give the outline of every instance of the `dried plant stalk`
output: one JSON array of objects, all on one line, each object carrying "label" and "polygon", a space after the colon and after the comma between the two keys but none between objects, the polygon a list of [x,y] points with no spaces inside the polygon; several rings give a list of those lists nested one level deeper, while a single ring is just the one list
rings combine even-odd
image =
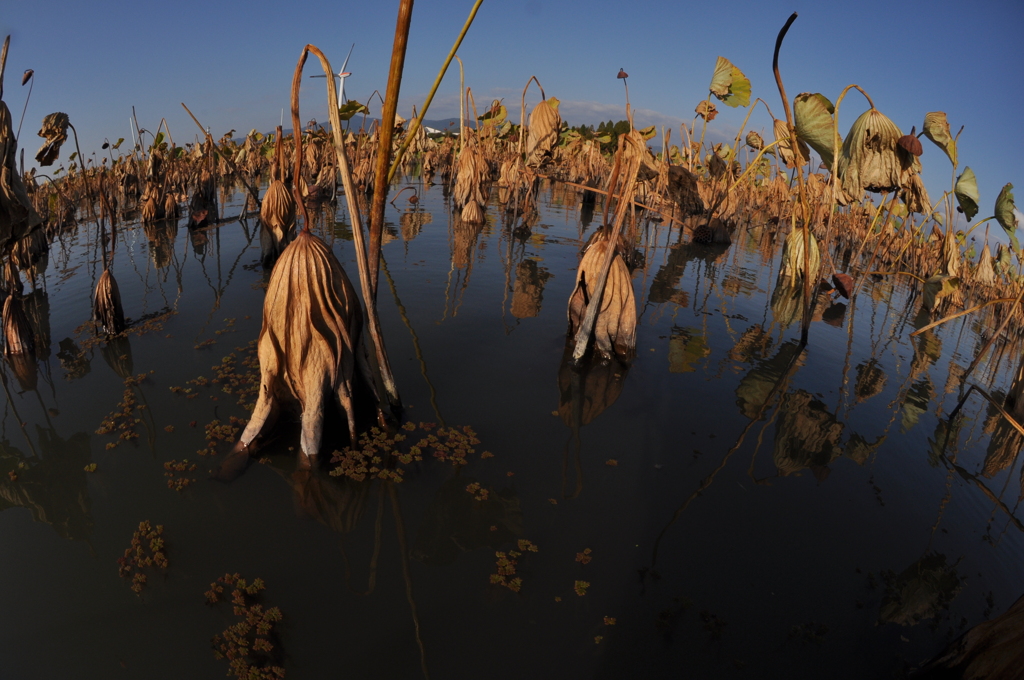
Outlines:
[{"label": "dried plant stalk", "polygon": [[263,324],[258,343],[258,354],[261,371],[260,393],[251,419],[241,437],[236,450],[244,450],[263,429],[281,401],[297,401],[301,409],[301,448],[306,466],[310,465],[319,452],[325,405],[325,393],[332,392],[345,412],[352,441],[356,438],[352,396],[352,388],[362,322],[362,311],[355,290],[334,254],[321,239],[303,229],[283,252],[270,277],[263,312]]},{"label": "dried plant stalk", "polygon": [[41,222],[23,183],[16,162],[17,145],[12,127],[10,111],[4,102],[0,100],[0,247],[10,241],[19,239],[26,235]]},{"label": "dried plant stalk", "polygon": [[119,290],[115,279],[109,269],[105,269],[102,274],[96,286],[93,303],[93,318],[104,330],[108,334],[117,334],[123,332],[126,326]]}]

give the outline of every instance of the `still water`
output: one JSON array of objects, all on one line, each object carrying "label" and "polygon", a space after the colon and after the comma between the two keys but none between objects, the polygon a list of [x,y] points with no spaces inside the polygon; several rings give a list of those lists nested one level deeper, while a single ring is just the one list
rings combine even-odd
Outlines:
[{"label": "still water", "polygon": [[[794,296],[775,290],[777,251],[756,224],[738,231],[731,247],[689,245],[659,222],[640,223],[634,283],[639,311],[638,352],[631,368],[598,365],[576,374],[564,364],[566,309],[582,244],[601,220],[564,189],[545,185],[536,214],[512,225],[497,205],[479,229],[453,224],[440,186],[420,189],[418,207],[389,208],[379,299],[383,330],[409,421],[471,427],[479,441],[464,468],[431,459],[408,467],[398,485],[296,473],[297,427],[285,421],[246,473],[229,485],[207,479],[231,444],[204,435],[246,417],[236,385],[252,377],[250,344],[259,334],[264,280],[254,219],[190,233],[184,223],[119,229],[113,269],[134,331],[116,343],[97,342],[87,328],[93,287],[102,269],[94,225],[60,235],[36,270],[22,275],[39,348],[37,364],[2,364],[6,389],[0,438],[0,678],[221,678],[228,662],[214,658],[210,640],[237,621],[229,604],[208,605],[203,593],[224,573],[265,581],[258,601],[283,613],[272,640],[288,678],[897,677],[931,657],[965,629],[1005,611],[1024,591],[1021,439],[976,395],[951,429],[944,417],[957,402],[957,379],[981,344],[970,323],[954,322],[915,338],[920,302],[896,281],[867,281],[856,302],[820,299],[807,350],[796,358],[800,322]],[[163,526],[167,569],[149,567],[139,595],[119,573],[119,563],[141,521]],[[347,211],[319,211],[315,227],[357,282]],[[997,372],[981,366],[974,378],[995,391],[1007,392],[1015,363],[1005,359]],[[490,581],[499,571],[497,552],[515,551],[518,592]],[[239,215],[243,198],[225,189],[220,214]]]}]

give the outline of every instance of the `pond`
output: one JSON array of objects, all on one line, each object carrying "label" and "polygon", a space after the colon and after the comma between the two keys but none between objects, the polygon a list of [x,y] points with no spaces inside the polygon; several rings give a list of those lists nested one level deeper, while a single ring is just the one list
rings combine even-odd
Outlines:
[{"label": "pond", "polygon": [[[575,373],[565,361],[566,310],[582,245],[601,221],[601,211],[567,186],[544,183],[535,213],[518,220],[493,204],[481,228],[453,223],[443,189],[408,179],[420,192],[417,206],[389,207],[379,299],[383,331],[414,439],[425,436],[421,423],[461,428],[465,466],[432,457],[407,465],[401,482],[359,481],[297,470],[298,426],[283,422],[244,474],[228,485],[209,478],[248,415],[265,283],[256,220],[233,220],[199,232],[171,223],[121,225],[112,267],[133,329],[121,339],[100,342],[87,327],[92,291],[102,268],[94,223],[62,233],[24,278],[27,314],[39,340],[38,362],[3,362],[6,395],[0,433],[0,596],[3,678],[219,678],[229,669],[210,649],[216,635],[226,647],[238,618],[227,600],[211,605],[204,594],[226,573],[266,585],[242,602],[280,610],[269,638],[288,677],[380,678],[898,677],[934,656],[967,628],[1003,613],[1024,591],[1021,437],[976,393],[950,425],[961,376],[984,341],[968,316],[911,338],[925,323],[918,299],[897,280],[867,280],[853,304],[837,295],[820,297],[806,350],[799,352],[799,295],[775,288],[779,247],[756,223],[739,228],[730,247],[691,244],[656,219],[640,222],[633,280],[639,315],[637,357],[630,367],[595,364]],[[315,226],[358,285],[345,202],[316,210]],[[995,368],[983,363],[972,380],[1001,395],[1010,390],[1016,361],[1005,358]],[[223,187],[221,215],[242,213],[243,195]],[[153,537],[167,564],[145,566]],[[135,557],[129,548],[141,522],[151,523]],[[327,440],[345,430],[335,417]]]}]

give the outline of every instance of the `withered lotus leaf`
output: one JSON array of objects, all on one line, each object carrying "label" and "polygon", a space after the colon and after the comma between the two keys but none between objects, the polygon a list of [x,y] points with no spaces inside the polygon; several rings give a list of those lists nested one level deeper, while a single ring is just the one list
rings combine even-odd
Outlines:
[{"label": "withered lotus leaf", "polygon": [[[630,274],[617,248],[611,264],[593,330],[593,334],[596,350],[602,355],[608,357],[615,355],[628,362],[635,353],[637,320],[635,299]],[[574,290],[570,297],[568,309],[569,335],[574,337],[583,322],[592,291],[597,284],[608,248],[617,247],[609,240],[610,228],[606,227],[596,231],[585,251],[579,266]]]},{"label": "withered lotus leaf", "polygon": [[702,118],[709,122],[713,121],[718,114],[717,107],[712,103],[707,100],[702,100],[695,109],[695,113]]},{"label": "withered lotus leaf", "polygon": [[777,147],[780,157],[789,169],[808,164],[810,153],[807,145],[803,140],[798,137],[796,146],[797,150],[796,156],[794,156],[793,147],[787,122],[783,120],[775,119],[773,126],[773,132],[776,141],[782,140]]},{"label": "withered lotus leaf", "polygon": [[258,343],[261,378],[258,399],[251,419],[241,436],[237,447],[244,450],[262,430],[282,402],[295,400],[301,409],[301,447],[305,464],[311,464],[319,452],[325,407],[325,394],[334,394],[347,416],[350,435],[355,442],[355,427],[352,392],[362,321],[362,311],[356,292],[335,255],[321,239],[304,230],[285,248],[271,274],[263,309],[263,323]]},{"label": "withered lotus leaf", "polygon": [[983,285],[988,286],[996,285],[996,278],[992,263],[993,258],[987,242],[983,247],[978,265],[975,274],[975,279]]},{"label": "withered lotus leaf", "polygon": [[[804,252],[805,248],[804,240],[805,236],[802,228],[796,228],[785,239],[783,249],[780,271],[779,275],[780,279],[791,279],[801,278],[805,272]],[[820,253],[818,245],[812,232],[807,235],[809,246],[807,267],[812,281],[816,279],[820,265]]]},{"label": "withered lotus leaf", "polygon": [[918,160],[898,147],[898,141],[903,135],[897,126],[887,117],[873,107],[859,116],[853,124],[844,142],[839,164],[839,171],[844,191],[855,199],[860,197],[864,190],[876,192],[891,192],[901,188],[909,178],[909,173],[920,169]]},{"label": "withered lotus leaf", "polygon": [[745,106],[749,105],[751,92],[750,80],[735,66],[726,58],[719,56],[717,60],[715,70],[708,90],[729,107]]},{"label": "withered lotus leaf", "polygon": [[995,208],[995,217],[997,221],[1003,228],[1006,232],[1015,251],[1019,251],[1020,248],[1016,234],[1016,230],[1018,226],[1018,221],[1015,210],[1015,203],[1012,184],[1008,183],[1001,190],[997,197]]},{"label": "withered lotus leaf", "polygon": [[486,204],[487,195],[484,190],[484,186],[489,174],[489,168],[486,159],[478,146],[476,140],[467,136],[468,142],[463,148],[456,161],[456,180],[454,192],[455,204],[462,208],[461,219],[466,222],[475,224],[484,222],[484,208]]},{"label": "withered lotus leaf", "polygon": [[117,334],[125,330],[126,326],[121,300],[117,283],[109,269],[105,269],[101,275],[96,287],[93,302],[93,313],[94,321],[100,325],[107,334]]},{"label": "withered lotus leaf", "polygon": [[294,229],[296,216],[296,204],[292,193],[281,180],[274,180],[271,184],[263,198],[260,210],[262,255],[265,266],[271,264],[280,254],[291,238]]},{"label": "withered lotus leaf", "polygon": [[931,140],[945,152],[955,167],[957,164],[957,149],[956,142],[950,132],[950,127],[945,112],[931,112],[926,114],[923,126],[923,134]]},{"label": "withered lotus leaf", "polygon": [[805,142],[819,154],[827,169],[831,170],[834,162],[834,150],[841,147],[842,141],[835,130],[833,115],[835,111],[834,106],[825,96],[819,93],[802,93],[795,96],[793,110],[794,124],[798,137]]},{"label": "withered lotus leaf", "polygon": [[57,159],[61,146],[67,139],[67,130],[70,123],[68,115],[62,112],[55,112],[44,117],[38,136],[42,137],[46,140],[35,156],[40,166],[49,166]]},{"label": "withered lotus leaf", "polygon": [[754,150],[761,150],[764,146],[763,138],[755,131],[749,131],[745,139],[747,145]]},{"label": "withered lotus leaf", "polygon": [[0,100],[0,247],[13,240],[17,240],[25,236],[35,227],[40,224],[41,220],[32,203],[17,167],[17,143],[14,136],[10,111],[4,102]]},{"label": "withered lotus leaf", "polygon": [[9,355],[18,354],[27,354],[32,352],[34,348],[34,342],[32,330],[24,311],[21,301],[17,295],[9,295],[3,304],[2,318],[5,346],[4,352]]},{"label": "withered lotus leaf", "polygon": [[539,167],[550,157],[552,151],[558,143],[561,120],[558,110],[559,100],[552,97],[539,102],[534,108],[530,115],[529,122],[529,130],[526,147],[526,165],[533,167]]},{"label": "withered lotus leaf", "polygon": [[972,169],[967,165],[963,172],[957,179],[954,189],[954,193],[960,207],[966,217],[968,222],[977,215],[979,208],[978,204],[980,200],[976,176]]}]

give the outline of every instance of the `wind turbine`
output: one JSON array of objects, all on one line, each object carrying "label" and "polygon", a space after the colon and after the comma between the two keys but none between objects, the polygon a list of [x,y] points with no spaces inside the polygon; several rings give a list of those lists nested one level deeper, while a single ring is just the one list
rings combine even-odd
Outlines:
[{"label": "wind turbine", "polygon": [[[340,86],[338,92],[338,107],[339,109],[348,101],[345,97],[344,90],[345,79],[351,75],[351,73],[346,71],[347,64],[354,48],[354,42],[338,74],[336,74],[332,77],[340,78]],[[310,78],[326,78],[326,75],[314,75]]]}]

